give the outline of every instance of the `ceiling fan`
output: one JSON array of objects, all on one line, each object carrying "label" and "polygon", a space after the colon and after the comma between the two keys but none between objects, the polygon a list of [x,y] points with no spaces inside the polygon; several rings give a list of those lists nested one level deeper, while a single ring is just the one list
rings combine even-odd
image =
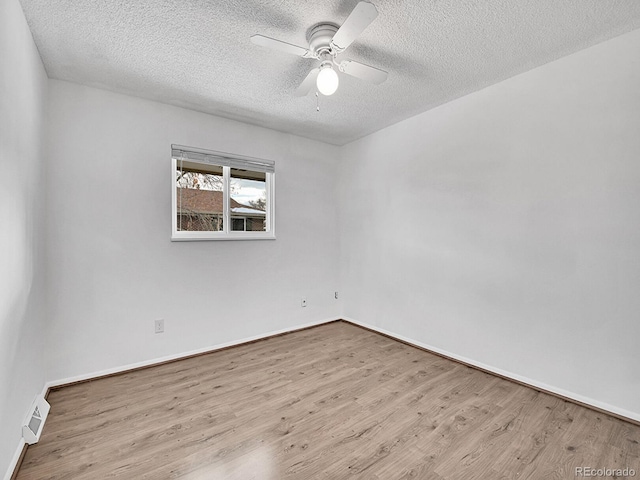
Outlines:
[{"label": "ceiling fan", "polygon": [[302,57],[320,60],[320,65],[312,69],[296,90],[295,95],[300,96],[306,96],[315,84],[318,91],[324,95],[332,95],[337,90],[339,83],[339,78],[335,68],[341,72],[375,84],[379,84],[385,81],[388,74],[383,70],[351,60],[336,61],[336,57],[347,49],[354,41],[378,15],[376,7],[368,2],[360,1],[345,21],[340,27],[331,23],[321,23],[313,27],[309,32],[308,37],[309,47],[305,48],[260,35],[251,36],[252,43]]}]

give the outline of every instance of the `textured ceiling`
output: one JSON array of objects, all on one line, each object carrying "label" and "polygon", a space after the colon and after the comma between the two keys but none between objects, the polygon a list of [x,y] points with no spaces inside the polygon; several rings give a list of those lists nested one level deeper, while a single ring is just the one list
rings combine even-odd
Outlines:
[{"label": "textured ceiling", "polygon": [[358,0],[327,0],[314,2],[294,0],[192,0],[188,1],[148,0],[20,0],[49,77],[79,83],[146,98],[338,144],[345,143],[466,94],[607,39],[640,27],[640,1],[636,0],[427,0],[373,0],[380,15],[339,59],[352,59],[389,71],[387,82],[376,86],[342,74],[339,90],[331,97],[320,96],[321,112],[317,112],[314,94],[300,98],[292,95],[298,84],[318,62],[267,49],[250,43],[250,36],[257,33],[305,47],[307,30],[323,20],[341,25]]}]

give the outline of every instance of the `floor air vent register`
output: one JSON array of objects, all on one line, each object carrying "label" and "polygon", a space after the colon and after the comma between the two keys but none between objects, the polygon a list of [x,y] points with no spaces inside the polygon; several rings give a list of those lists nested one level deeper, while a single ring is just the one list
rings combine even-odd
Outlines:
[{"label": "floor air vent register", "polygon": [[23,425],[22,430],[23,437],[26,443],[30,445],[38,442],[45,422],[50,409],[50,406],[43,396],[37,396],[29,411],[29,413]]}]

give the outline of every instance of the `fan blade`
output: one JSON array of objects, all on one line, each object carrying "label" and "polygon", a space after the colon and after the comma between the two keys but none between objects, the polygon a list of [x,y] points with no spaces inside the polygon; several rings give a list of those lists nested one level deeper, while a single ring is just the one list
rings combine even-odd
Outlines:
[{"label": "fan blade", "polygon": [[318,77],[318,73],[320,73],[320,68],[315,68],[309,72],[309,74],[305,78],[297,89],[295,93],[296,97],[303,97],[308,94],[311,89],[316,84],[316,80]]},{"label": "fan blade", "polygon": [[376,7],[372,4],[367,2],[361,1],[356,6],[349,16],[335,34],[331,42],[331,47],[338,53],[344,51],[367,27],[378,15]]},{"label": "fan blade", "polygon": [[309,73],[296,90],[294,95],[301,97],[307,95],[312,88],[316,83],[317,77],[320,71],[320,68],[313,68]]},{"label": "fan blade", "polygon": [[347,74],[361,79],[377,85],[382,83],[387,79],[388,73],[385,71],[351,60],[346,60],[340,63],[340,70]]},{"label": "fan blade", "polygon": [[291,54],[303,57],[307,56],[309,52],[307,49],[271,38],[260,35],[254,35],[249,38],[254,44],[280,51]]}]

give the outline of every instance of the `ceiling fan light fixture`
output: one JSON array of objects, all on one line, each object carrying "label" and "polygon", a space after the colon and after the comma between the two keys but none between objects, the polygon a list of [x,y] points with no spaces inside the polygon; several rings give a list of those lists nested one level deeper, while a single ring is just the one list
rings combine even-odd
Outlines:
[{"label": "ceiling fan light fixture", "polygon": [[317,77],[316,85],[319,92],[326,96],[332,95],[337,89],[339,85],[339,78],[337,73],[332,67],[330,63],[327,63],[322,66],[320,71]]},{"label": "ceiling fan light fixture", "polygon": [[326,96],[334,94],[339,87],[339,72],[377,85],[385,81],[388,75],[386,71],[351,60],[345,58],[336,63],[336,57],[344,52],[375,19],[378,14],[376,7],[368,1],[363,0],[358,2],[345,21],[339,26],[333,23],[325,22],[317,24],[310,29],[307,34],[308,48],[302,47],[257,34],[251,36],[251,43],[308,59],[315,59],[321,63],[311,69],[295,91],[295,96],[304,98],[316,86],[316,98],[320,92]]}]

